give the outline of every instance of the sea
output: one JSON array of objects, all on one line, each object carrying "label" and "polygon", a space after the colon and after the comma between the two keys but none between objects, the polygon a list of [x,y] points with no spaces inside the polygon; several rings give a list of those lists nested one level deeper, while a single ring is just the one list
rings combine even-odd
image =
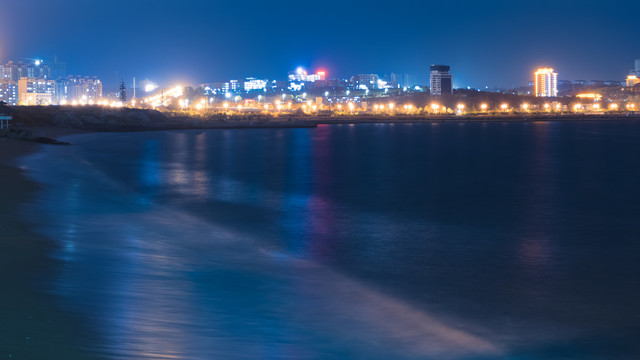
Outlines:
[{"label": "sea", "polygon": [[66,309],[80,317],[94,336],[80,346],[107,359],[486,359],[640,359],[640,123],[631,121],[552,121],[548,122],[472,122],[321,125],[310,129],[235,129],[83,134],[66,137],[72,146],[43,146],[39,152],[22,158],[20,165],[42,188],[21,211],[36,230],[56,244],[50,255],[58,265],[39,285]]}]

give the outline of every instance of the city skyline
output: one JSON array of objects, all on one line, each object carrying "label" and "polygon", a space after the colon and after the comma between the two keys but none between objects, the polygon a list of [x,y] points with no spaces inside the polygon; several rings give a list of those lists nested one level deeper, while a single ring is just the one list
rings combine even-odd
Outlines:
[{"label": "city skyline", "polygon": [[[622,80],[632,67],[629,63],[640,56],[632,46],[635,36],[633,18],[640,5],[614,1],[605,7],[570,1],[540,1],[529,7],[497,0],[482,4],[461,0],[449,4],[429,2],[419,4],[403,1],[392,7],[373,2],[306,4],[286,2],[277,5],[256,3],[239,4],[186,1],[179,8],[156,2],[153,7],[142,1],[116,1],[85,4],[76,0],[66,0],[52,4],[38,0],[8,3],[0,16],[0,30],[16,36],[6,37],[0,42],[0,63],[16,58],[33,58],[51,53],[66,61],[73,73],[92,74],[104,79],[106,85],[113,86],[119,78],[148,78],[160,83],[197,83],[254,76],[274,79],[298,66],[326,69],[332,79],[360,73],[409,73],[419,83],[429,83],[429,64],[440,63],[450,65],[454,73],[454,87],[516,87],[530,81],[529,70],[552,65],[565,80]],[[532,31],[541,15],[547,19],[547,26]],[[33,14],[27,10],[34,7],[44,10]],[[616,38],[617,48],[606,39]],[[442,14],[437,17],[429,17],[433,13]],[[27,22],[41,26],[25,26]],[[53,29],[43,33],[42,28]]]}]

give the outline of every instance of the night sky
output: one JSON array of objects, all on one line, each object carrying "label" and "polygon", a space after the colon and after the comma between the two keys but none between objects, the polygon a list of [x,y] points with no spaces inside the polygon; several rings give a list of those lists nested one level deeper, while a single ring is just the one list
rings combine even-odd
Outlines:
[{"label": "night sky", "polygon": [[327,69],[330,78],[343,77],[358,73],[409,73],[417,82],[426,83],[429,63],[451,64],[455,86],[497,86],[508,87],[526,84],[534,68],[541,65],[553,66],[559,73],[559,79],[623,80],[640,54],[640,1],[520,1],[516,0],[410,1],[351,0],[301,1],[110,0],[6,0],[0,12],[0,61],[51,57],[55,55],[67,63],[68,73],[99,76],[109,85],[115,84],[117,78],[151,79],[165,85],[175,82],[195,84],[248,77],[284,79],[289,71],[301,66]]}]

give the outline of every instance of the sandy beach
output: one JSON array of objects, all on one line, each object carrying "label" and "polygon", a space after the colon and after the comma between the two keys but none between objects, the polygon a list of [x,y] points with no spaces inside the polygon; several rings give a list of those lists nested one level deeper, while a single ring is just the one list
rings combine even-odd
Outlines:
[{"label": "sandy beach", "polygon": [[[61,309],[58,305],[54,296],[45,292],[43,283],[59,270],[57,262],[49,257],[53,242],[31,231],[30,226],[21,218],[20,207],[39,189],[39,185],[30,181],[21,169],[15,167],[15,160],[37,150],[40,145],[32,142],[0,138],[0,274],[0,285],[2,292],[0,299],[0,357],[15,359],[97,359],[95,354],[86,353],[82,350],[84,342],[90,341],[92,332],[90,326],[74,315]],[[56,137],[77,132],[64,129],[44,128],[31,129],[38,136]]]}]

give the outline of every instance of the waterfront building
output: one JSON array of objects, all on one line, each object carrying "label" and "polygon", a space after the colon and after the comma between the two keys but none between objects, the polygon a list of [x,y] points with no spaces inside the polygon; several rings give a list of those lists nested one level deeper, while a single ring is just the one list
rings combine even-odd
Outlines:
[{"label": "waterfront building", "polygon": [[539,68],[534,74],[535,92],[535,96],[540,97],[558,97],[558,74],[551,68]]},{"label": "waterfront building", "polygon": [[18,80],[19,105],[49,105],[54,104],[56,84],[54,80],[41,79],[37,78],[23,77]]},{"label": "waterfront building", "polygon": [[432,64],[430,67],[430,86],[431,94],[434,95],[452,94],[452,74],[449,73],[450,69],[450,66],[444,65],[438,65]]},{"label": "waterfront building", "polygon": [[4,102],[8,105],[14,106],[18,104],[18,87],[16,82],[8,81],[4,80],[0,80],[0,102]]}]

